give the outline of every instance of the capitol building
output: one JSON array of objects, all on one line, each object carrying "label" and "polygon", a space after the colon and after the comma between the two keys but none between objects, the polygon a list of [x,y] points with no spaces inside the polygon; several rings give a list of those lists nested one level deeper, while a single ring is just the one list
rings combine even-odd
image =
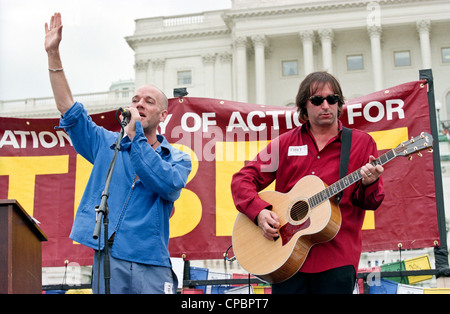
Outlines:
[{"label": "capitol building", "polygon": [[174,87],[187,87],[190,95],[239,101],[259,104],[283,106],[293,104],[299,83],[308,73],[319,70],[325,70],[333,74],[340,80],[345,96],[349,99],[410,81],[418,80],[418,70],[432,68],[436,87],[436,99],[443,104],[442,113],[443,120],[450,120],[450,87],[447,82],[450,72],[450,2],[443,0],[438,1],[392,0],[371,1],[249,0],[232,0],[232,9],[181,16],[140,19],[136,21],[136,31],[125,39],[135,53],[136,86],[150,81],[161,87],[170,95]]},{"label": "capitol building", "polygon": [[[174,88],[186,87],[191,97],[204,97],[278,106],[293,106],[299,83],[308,73],[324,69],[339,78],[346,99],[350,99],[407,82],[419,80],[419,69],[432,69],[435,84],[435,95],[440,121],[450,121],[450,36],[450,2],[445,0],[380,0],[376,1],[344,0],[231,0],[231,9],[203,12],[186,15],[143,18],[135,21],[135,31],[124,39],[134,52],[135,81],[114,82],[110,90],[76,96],[89,108],[91,113],[114,109],[120,99],[129,99],[129,90],[150,82],[160,87],[171,98]],[[35,99],[9,100],[0,99],[0,115],[14,117],[57,117],[51,97]]]},{"label": "capitol building", "polygon": [[[447,219],[450,215],[450,141],[443,133],[450,124],[450,0],[381,0],[375,1],[345,0],[231,0],[231,8],[185,15],[144,18],[135,21],[135,32],[123,39],[134,52],[135,80],[114,82],[109,91],[74,96],[83,103],[91,114],[116,109],[117,103],[126,103],[131,99],[133,88],[148,83],[156,84],[171,98],[175,88],[186,88],[190,96],[222,99],[274,106],[294,106],[297,92],[300,83],[306,75],[314,71],[326,70],[339,78],[346,100],[419,79],[419,69],[432,69],[438,122],[441,163]],[[36,118],[58,117],[52,97],[34,99],[0,100],[0,116]],[[397,254],[384,253],[362,255],[362,268],[398,260]]]}]

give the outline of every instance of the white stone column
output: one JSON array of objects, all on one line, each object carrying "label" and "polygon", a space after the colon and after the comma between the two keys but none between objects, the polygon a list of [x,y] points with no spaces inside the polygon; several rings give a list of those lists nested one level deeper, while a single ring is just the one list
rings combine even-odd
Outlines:
[{"label": "white stone column", "polygon": [[416,22],[416,27],[419,34],[420,40],[421,51],[422,59],[422,68],[425,69],[429,69],[432,67],[431,54],[430,36],[431,24],[430,20],[420,20]]},{"label": "white stone column", "polygon": [[253,42],[255,51],[255,73],[256,95],[256,103],[265,105],[266,101],[266,80],[265,75],[266,77],[265,64],[265,48],[267,41],[265,35],[257,35],[252,37]]},{"label": "white stone column", "polygon": [[213,98],[215,97],[215,67],[216,55],[214,54],[207,54],[202,56],[202,59],[204,67],[204,71],[205,87],[204,94],[206,97]]},{"label": "white stone column", "polygon": [[314,71],[314,60],[313,53],[314,35],[314,31],[310,30],[306,30],[299,33],[303,46],[303,54],[304,72],[305,76]]},{"label": "white stone column", "polygon": [[329,74],[333,73],[332,54],[333,29],[320,29],[318,31],[321,42],[322,48],[322,56],[323,70],[328,72]]},{"label": "white stone column", "polygon": [[232,54],[228,52],[224,52],[219,54],[219,58],[220,62],[218,64],[218,69],[215,74],[216,80],[215,78],[216,83],[215,88],[215,97],[222,99],[226,99],[230,100],[233,99],[232,84]]},{"label": "white stone column", "polygon": [[149,66],[149,60],[136,60],[135,63],[134,67],[135,71],[135,87],[137,88],[143,85],[147,84],[147,73]]},{"label": "white stone column", "polygon": [[236,95],[237,101],[244,102],[248,102],[248,90],[247,67],[247,38],[243,36],[241,37],[237,37],[234,41],[235,50],[236,56],[236,63],[235,67],[236,75]]},{"label": "white stone column", "polygon": [[382,31],[381,26],[373,25],[368,27],[368,32],[370,39],[371,44],[372,62],[373,70],[374,90],[377,91],[383,89],[383,68],[381,52],[381,33]]},{"label": "white stone column", "polygon": [[154,78],[154,82],[148,82],[155,85],[164,91],[164,77],[165,63],[165,59],[157,59],[153,61]]}]

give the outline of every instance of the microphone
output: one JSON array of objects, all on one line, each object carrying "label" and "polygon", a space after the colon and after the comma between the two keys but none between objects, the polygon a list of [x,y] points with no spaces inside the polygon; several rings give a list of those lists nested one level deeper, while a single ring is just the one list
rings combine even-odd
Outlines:
[{"label": "microphone", "polygon": [[119,110],[125,121],[129,122],[131,118],[131,112],[128,110],[124,109],[120,107]]}]

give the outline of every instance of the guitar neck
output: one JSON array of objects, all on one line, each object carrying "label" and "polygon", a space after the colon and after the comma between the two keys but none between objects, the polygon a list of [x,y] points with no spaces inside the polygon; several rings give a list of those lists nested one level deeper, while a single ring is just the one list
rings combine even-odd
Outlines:
[{"label": "guitar neck", "polygon": [[[336,195],[361,179],[362,179],[361,168],[349,174],[320,192],[314,195],[307,200],[311,208],[313,208],[319,205],[323,202],[327,200]],[[397,155],[396,149],[392,149],[370,163],[374,166],[379,165],[383,165],[394,159]]]}]

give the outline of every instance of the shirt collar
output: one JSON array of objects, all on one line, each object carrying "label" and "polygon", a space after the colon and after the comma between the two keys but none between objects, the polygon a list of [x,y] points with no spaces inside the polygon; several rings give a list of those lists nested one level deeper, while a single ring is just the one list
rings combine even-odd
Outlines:
[{"label": "shirt collar", "polygon": [[157,138],[160,143],[160,145],[155,149],[158,153],[161,150],[166,153],[170,153],[172,147],[163,135],[157,134]]},{"label": "shirt collar", "polygon": [[[310,124],[309,119],[307,122],[302,124],[301,129],[302,132],[307,132],[305,133],[311,134],[310,131]],[[341,142],[342,142],[342,133],[343,125],[341,121],[339,119],[338,121],[338,137]]]}]

